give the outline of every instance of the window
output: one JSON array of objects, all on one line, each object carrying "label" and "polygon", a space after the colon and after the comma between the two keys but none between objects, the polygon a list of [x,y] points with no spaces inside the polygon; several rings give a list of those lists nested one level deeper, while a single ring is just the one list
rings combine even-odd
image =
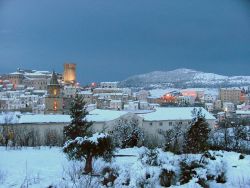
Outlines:
[{"label": "window", "polygon": [[154,124],[151,122],[148,124],[151,126]]},{"label": "window", "polygon": [[169,122],[169,126],[172,126],[173,124],[173,122]]},{"label": "window", "polygon": [[54,96],[58,95],[57,94],[57,90],[55,88],[53,91]]},{"label": "window", "polygon": [[53,107],[54,111],[57,111],[57,101],[54,101],[54,106]]},{"label": "window", "polygon": [[159,126],[162,126],[163,124],[163,122],[159,122]]}]

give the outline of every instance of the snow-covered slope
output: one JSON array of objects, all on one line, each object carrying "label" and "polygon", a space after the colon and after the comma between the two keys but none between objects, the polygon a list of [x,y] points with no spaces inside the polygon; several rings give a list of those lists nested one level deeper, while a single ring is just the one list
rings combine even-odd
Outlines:
[{"label": "snow-covered slope", "polygon": [[220,75],[212,73],[206,73],[190,69],[178,69],[171,71],[155,71],[150,73],[132,76],[125,80],[119,83],[121,86],[134,87],[163,87],[168,86],[187,87],[199,87],[203,86],[207,87],[224,86],[240,86],[250,84],[250,76],[232,76],[232,77]]},{"label": "snow-covered slope", "polygon": [[[157,150],[158,156],[156,160],[157,164],[153,165],[147,164],[150,160],[147,156],[143,155],[147,149],[143,147],[139,148],[117,149],[116,154],[128,156],[114,158],[111,163],[106,163],[102,158],[93,161],[94,174],[101,174],[104,168],[109,167],[116,170],[118,176],[114,183],[114,187],[134,188],[137,187],[149,187],[160,188],[160,174],[163,169],[175,172],[176,176],[175,181],[171,187],[194,188],[202,187],[197,182],[197,176],[203,177],[204,174],[217,175],[223,170],[225,172],[226,184],[220,184],[213,180],[208,181],[209,187],[218,188],[231,188],[242,187],[246,188],[250,186],[250,160],[250,156],[246,154],[245,159],[239,160],[240,153],[219,151],[210,151],[217,158],[207,161],[206,168],[197,168],[198,175],[194,177],[186,184],[180,185],[179,179],[180,169],[179,165],[184,159],[192,161],[202,159],[200,154],[195,155],[191,154],[177,155],[168,152],[164,152],[160,149]],[[0,147],[0,188],[6,188],[11,187],[16,188],[25,187],[23,188],[60,187],[90,187],[101,188],[106,187],[101,184],[103,177],[92,177],[82,175],[82,168],[84,162],[68,161],[65,154],[62,153],[62,148],[50,148],[42,147],[38,149],[27,148],[14,150],[7,150],[3,147]],[[123,185],[128,181],[127,185]]]}]

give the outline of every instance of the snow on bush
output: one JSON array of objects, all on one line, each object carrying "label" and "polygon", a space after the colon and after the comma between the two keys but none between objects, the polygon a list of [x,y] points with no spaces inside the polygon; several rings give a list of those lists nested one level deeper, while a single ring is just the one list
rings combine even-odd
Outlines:
[{"label": "snow on bush", "polygon": [[[5,160],[0,162],[1,172],[8,172],[8,174],[1,183],[0,187],[8,187],[12,184],[19,188],[22,184],[31,187],[52,187],[97,188],[112,187],[131,188],[142,187],[146,188],[171,187],[180,187],[184,188],[191,187],[249,187],[250,183],[249,166],[250,156],[246,154],[244,159],[239,159],[240,153],[219,151],[209,151],[202,154],[190,154],[176,155],[169,152],[165,152],[160,149],[151,150],[144,147],[136,148],[117,149],[111,163],[107,162],[100,157],[93,160],[93,172],[90,174],[83,174],[83,166],[81,161],[67,161],[65,157],[57,148],[34,150],[30,148],[21,150],[5,150],[2,146],[1,154]],[[27,157],[30,165],[26,173],[20,174],[20,172],[25,172],[25,168],[21,164]],[[186,181],[182,181],[185,174],[187,176]],[[13,161],[15,168],[10,168]],[[184,162],[184,166],[179,164]],[[184,170],[186,173],[183,175]]]},{"label": "snow on bush", "polygon": [[144,140],[144,135],[143,131],[139,126],[139,121],[136,116],[132,116],[131,118],[122,118],[117,121],[116,120],[116,125],[111,132],[112,132],[111,136],[114,143],[117,147],[124,148],[137,146],[143,142]]}]

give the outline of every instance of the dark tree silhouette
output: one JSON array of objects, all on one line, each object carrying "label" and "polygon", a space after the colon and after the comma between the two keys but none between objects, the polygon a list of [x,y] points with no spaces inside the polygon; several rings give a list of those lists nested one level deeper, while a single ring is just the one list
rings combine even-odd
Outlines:
[{"label": "dark tree silhouette", "polygon": [[77,94],[73,101],[70,109],[70,113],[72,120],[70,124],[64,128],[64,133],[66,141],[64,145],[63,150],[68,156],[72,160],[85,160],[85,164],[84,173],[91,173],[93,169],[92,168],[92,161],[94,157],[104,157],[104,159],[111,159],[113,148],[112,142],[110,136],[106,134],[102,133],[101,134],[97,133],[91,136],[91,132],[90,130],[92,123],[87,121],[86,116],[88,113],[85,107],[85,103],[82,97]]}]

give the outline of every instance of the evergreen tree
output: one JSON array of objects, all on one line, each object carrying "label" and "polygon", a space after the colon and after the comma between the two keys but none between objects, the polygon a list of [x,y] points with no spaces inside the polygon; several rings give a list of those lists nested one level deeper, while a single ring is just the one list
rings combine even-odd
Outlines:
[{"label": "evergreen tree", "polygon": [[209,127],[209,125],[206,121],[205,117],[202,115],[201,110],[201,108],[196,114],[196,118],[195,116],[194,121],[192,124],[185,137],[184,151],[188,153],[198,153],[206,151],[208,148],[208,142],[209,134],[211,130]]},{"label": "evergreen tree", "polygon": [[84,100],[82,96],[78,95],[76,95],[71,104],[70,113],[69,111],[71,118],[71,123],[68,125],[64,127],[64,135],[66,140],[72,139],[72,140],[76,138],[77,137],[83,137],[91,134],[90,128],[92,124],[92,122],[88,122],[86,119],[87,114],[88,116],[88,112],[86,109]]},{"label": "evergreen tree", "polygon": [[85,164],[84,171],[86,173],[91,173],[93,170],[92,166],[92,162],[93,158],[99,157],[103,157],[106,161],[110,161],[111,158],[113,153],[114,148],[113,147],[111,138],[109,135],[102,133],[95,133],[95,134],[89,137],[85,136],[86,137],[78,137],[73,140],[69,139],[71,140],[66,141],[63,150],[68,155],[69,159],[74,160],[81,160],[79,161],[85,160]]},{"label": "evergreen tree", "polygon": [[86,119],[87,112],[85,106],[84,108],[85,103],[82,97],[77,94],[73,101],[70,109],[70,113],[72,120],[70,124],[64,128],[64,133],[66,140],[65,145],[64,143],[63,151],[68,155],[69,159],[74,160],[85,160],[85,164],[84,173],[92,173],[92,161],[94,157],[104,157],[104,159],[111,159],[112,155],[113,149],[111,138],[109,135],[102,133],[101,134],[97,133],[91,136],[90,128],[93,122],[88,122]]}]

